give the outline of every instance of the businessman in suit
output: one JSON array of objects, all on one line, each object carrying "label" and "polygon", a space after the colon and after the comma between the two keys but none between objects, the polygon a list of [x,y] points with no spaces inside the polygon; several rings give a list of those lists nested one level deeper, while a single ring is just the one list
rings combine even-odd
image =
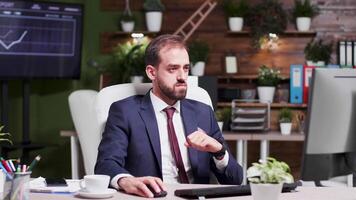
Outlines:
[{"label": "businessman in suit", "polygon": [[209,183],[209,172],[213,172],[221,184],[242,184],[242,168],[229,152],[217,124],[213,111],[210,106],[193,100],[185,99],[187,88],[187,79],[190,67],[190,63],[186,45],[180,36],[162,35],[152,40],[145,52],[146,73],[152,82],[153,88],[144,96],[133,96],[116,102],[111,105],[106,125],[99,148],[98,156],[95,170],[95,174],[107,174],[112,178],[110,183],[112,187],[123,190],[128,193],[146,197],[153,197],[152,190],[159,192],[166,189],[164,183]]}]

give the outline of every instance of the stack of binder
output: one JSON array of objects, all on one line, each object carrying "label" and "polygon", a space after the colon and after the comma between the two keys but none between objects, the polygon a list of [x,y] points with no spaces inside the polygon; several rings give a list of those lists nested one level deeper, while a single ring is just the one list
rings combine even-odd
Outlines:
[{"label": "stack of binder", "polygon": [[265,131],[269,129],[270,127],[270,104],[266,103],[262,107],[261,104],[256,104],[256,107],[251,106],[247,107],[241,107],[237,105],[242,102],[251,102],[256,100],[233,100],[232,103],[232,114],[231,123],[230,127],[232,131]]},{"label": "stack of binder", "polygon": [[312,73],[315,68],[317,68],[315,66],[299,65],[291,65],[290,68],[290,103],[299,104],[305,103],[306,104],[308,103],[309,93],[309,87],[311,83]]},{"label": "stack of binder", "polygon": [[356,66],[356,42],[354,41],[339,41],[338,46],[338,64],[343,68],[350,68],[354,66]]}]

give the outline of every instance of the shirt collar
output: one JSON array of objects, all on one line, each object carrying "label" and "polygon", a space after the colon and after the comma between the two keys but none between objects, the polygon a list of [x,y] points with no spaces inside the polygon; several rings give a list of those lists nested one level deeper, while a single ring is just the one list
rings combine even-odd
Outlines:
[{"label": "shirt collar", "polygon": [[151,89],[150,94],[150,96],[151,100],[154,110],[156,113],[159,112],[164,111],[162,110],[168,107],[173,107],[175,108],[175,112],[180,112],[180,100],[178,100],[175,104],[171,106],[169,105],[161,99],[155,95],[152,91]]}]

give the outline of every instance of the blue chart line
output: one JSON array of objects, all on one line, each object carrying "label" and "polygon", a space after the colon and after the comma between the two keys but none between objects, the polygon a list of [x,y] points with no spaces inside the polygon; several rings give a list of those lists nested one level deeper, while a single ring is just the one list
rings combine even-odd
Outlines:
[{"label": "blue chart line", "polygon": [[[27,30],[23,32],[19,39],[12,42],[8,45],[6,45],[0,38],[0,45],[1,45],[6,49],[8,50],[13,46],[17,44],[22,42],[23,39],[27,33]],[[6,36],[11,32],[13,31],[10,30],[6,35]]]}]

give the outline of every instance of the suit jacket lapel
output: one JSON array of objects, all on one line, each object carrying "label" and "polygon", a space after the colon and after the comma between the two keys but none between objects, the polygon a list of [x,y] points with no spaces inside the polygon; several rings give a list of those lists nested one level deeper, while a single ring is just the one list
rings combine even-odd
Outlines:
[{"label": "suit jacket lapel", "polygon": [[151,101],[150,97],[150,93],[148,92],[144,97],[141,104],[141,108],[139,112],[145,124],[152,148],[153,148],[156,159],[159,165],[160,171],[161,172],[162,172],[161,153],[160,141],[159,132],[157,124],[157,122],[154,111]]},{"label": "suit jacket lapel", "polygon": [[[185,133],[186,137],[197,130],[198,126],[198,123],[195,117],[196,115],[193,110],[188,107],[187,104],[186,100],[181,100],[181,114],[185,131]],[[196,172],[198,165],[198,153],[196,149],[192,148],[188,148],[188,152],[192,169],[193,169],[193,173],[197,173]]]}]

